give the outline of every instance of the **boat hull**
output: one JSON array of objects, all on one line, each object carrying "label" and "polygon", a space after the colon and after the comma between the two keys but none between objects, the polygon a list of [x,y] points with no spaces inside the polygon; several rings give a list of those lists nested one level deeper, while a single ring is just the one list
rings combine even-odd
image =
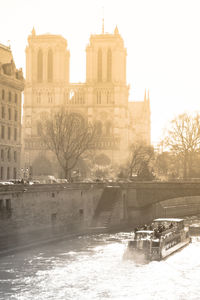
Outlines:
[{"label": "boat hull", "polygon": [[166,249],[164,246],[163,249],[161,251],[161,258],[159,259],[164,259],[176,252],[188,245],[191,241],[191,238],[188,237],[185,241],[180,242],[177,244],[176,244],[169,249]]},{"label": "boat hull", "polygon": [[133,260],[137,262],[141,262],[158,261],[166,259],[166,258],[185,247],[192,241],[190,240],[192,239],[188,238],[186,240],[177,244],[173,246],[169,249],[167,249],[164,247],[160,249],[154,249],[151,254],[149,252],[138,249],[133,249],[127,248],[127,250],[125,252],[123,257],[124,259]]},{"label": "boat hull", "polygon": [[134,235],[134,239],[129,241],[127,249],[125,253],[124,258],[132,259],[136,259],[140,258],[144,261],[151,261],[155,260],[159,261],[165,258],[186,246],[191,242],[191,237],[190,239],[188,228],[184,226],[184,220],[177,218],[160,218],[154,220],[151,226],[140,229],[135,231]]}]

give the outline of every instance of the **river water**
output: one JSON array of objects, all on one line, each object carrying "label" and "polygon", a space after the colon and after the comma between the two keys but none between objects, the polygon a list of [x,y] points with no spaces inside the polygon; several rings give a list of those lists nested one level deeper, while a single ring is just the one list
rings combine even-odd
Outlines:
[{"label": "river water", "polygon": [[159,300],[163,299],[172,300],[181,300],[200,299],[200,242],[195,240],[185,248],[169,257],[165,260],[160,262],[152,262],[144,264],[140,264],[133,261],[123,260],[123,254],[127,244],[127,241],[130,237],[130,233],[122,232],[113,234],[102,234],[86,236],[82,236],[50,244],[4,257],[0,257],[0,299],[14,299],[27,300],[31,299],[44,300],[48,299],[59,300],[78,299],[76,300],[93,299],[124,299]]}]

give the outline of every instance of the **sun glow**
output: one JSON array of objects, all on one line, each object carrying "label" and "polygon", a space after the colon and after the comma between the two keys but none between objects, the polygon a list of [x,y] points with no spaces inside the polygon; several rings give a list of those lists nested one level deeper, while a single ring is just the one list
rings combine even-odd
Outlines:
[{"label": "sun glow", "polygon": [[[17,68],[22,67],[25,74],[25,50],[27,43],[27,38],[34,25],[37,34],[42,34],[48,32],[61,35],[67,39],[70,52],[70,82],[85,82],[85,48],[89,41],[90,34],[102,32],[102,14],[104,17],[104,31],[111,33],[117,24],[120,33],[124,40],[127,51],[127,81],[130,85],[130,100],[143,100],[145,87],[150,90],[152,130],[152,142],[157,141],[162,135],[162,130],[175,115],[188,111],[199,110],[199,103],[200,61],[199,57],[200,49],[200,44],[198,40],[200,21],[198,13],[199,9],[199,1],[180,0],[174,1],[170,0],[166,2],[155,0],[151,1],[145,0],[138,1],[130,0],[112,0],[106,1],[88,0],[82,1],[78,0],[70,1],[59,0],[55,1],[40,0],[31,1],[21,0],[17,1],[9,0],[1,2],[1,16],[0,20],[1,36],[0,42],[6,45],[10,43]],[[104,13],[101,12],[104,6]],[[9,19],[7,13],[9,10]]]}]

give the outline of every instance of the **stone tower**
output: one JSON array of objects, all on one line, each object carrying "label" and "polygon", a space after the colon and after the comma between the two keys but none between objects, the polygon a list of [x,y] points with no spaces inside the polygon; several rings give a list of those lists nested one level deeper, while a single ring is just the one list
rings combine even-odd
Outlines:
[{"label": "stone tower", "polygon": [[87,55],[87,70],[86,79],[87,83],[92,83],[96,84],[96,83],[100,84],[105,83],[125,85],[126,83],[126,57],[127,53],[124,47],[124,43],[122,38],[119,33],[117,26],[113,34],[104,33],[97,35],[92,35],[90,38],[90,43],[87,47],[86,51]]},{"label": "stone tower", "polygon": [[113,162],[119,161],[120,159],[124,159],[125,155],[124,151],[127,152],[128,140],[127,124],[128,92],[128,87],[126,83],[126,56],[127,54],[122,37],[120,35],[117,27],[116,27],[113,34],[104,33],[104,32],[98,35],[91,35],[89,44],[86,49],[86,83],[90,88],[88,95],[88,104],[89,116],[92,122],[97,122],[99,125],[99,130],[102,134],[99,138],[100,150],[109,156]]},{"label": "stone tower", "polygon": [[[129,88],[126,82],[126,60],[127,52],[124,46],[124,42],[116,26],[114,33],[104,33],[104,28],[100,34],[91,35],[89,43],[86,49],[86,82],[82,83],[69,83],[69,52],[67,49],[67,42],[62,36],[49,34],[41,35],[36,35],[34,28],[32,33],[28,38],[28,45],[26,49],[26,81],[24,103],[23,130],[23,151],[24,167],[33,170],[32,175],[43,173],[59,176],[60,172],[55,159],[51,152],[47,152],[40,138],[40,121],[47,114],[59,109],[64,106],[70,111],[75,112],[81,115],[89,122],[96,125],[97,131],[97,137],[93,144],[92,152],[93,150],[92,158],[104,157],[105,161],[110,162],[109,165],[116,166],[124,163],[129,153],[129,145],[136,141],[138,135],[146,144],[150,143],[150,107],[149,102],[145,98],[143,102],[128,102]],[[95,158],[92,164],[95,165]]]},{"label": "stone tower", "polygon": [[23,128],[23,142],[24,154],[23,158],[25,168],[29,167],[38,156],[43,156],[42,152],[43,152],[39,135],[40,128],[39,125],[39,120],[43,118],[44,115],[59,107],[63,104],[63,96],[65,87],[69,82],[69,61],[70,55],[67,49],[67,41],[62,36],[58,35],[45,34],[43,35],[36,35],[34,28],[31,35],[28,38],[28,45],[26,48],[26,82],[24,94],[24,105]]}]

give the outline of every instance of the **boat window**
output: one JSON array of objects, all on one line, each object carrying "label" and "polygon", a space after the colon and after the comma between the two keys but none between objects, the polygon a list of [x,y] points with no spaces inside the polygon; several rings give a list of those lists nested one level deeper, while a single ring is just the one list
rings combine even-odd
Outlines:
[{"label": "boat window", "polygon": [[152,247],[159,247],[159,241],[152,241]]},{"label": "boat window", "polygon": [[180,222],[177,224],[178,226],[177,225],[178,229],[183,229],[184,227],[184,222]]},{"label": "boat window", "polygon": [[136,233],[136,239],[147,238],[147,237],[151,237],[153,235],[150,233],[143,232],[141,233]]},{"label": "boat window", "polygon": [[133,241],[129,241],[128,244],[129,247],[136,247],[137,243],[136,241],[132,240]]}]

